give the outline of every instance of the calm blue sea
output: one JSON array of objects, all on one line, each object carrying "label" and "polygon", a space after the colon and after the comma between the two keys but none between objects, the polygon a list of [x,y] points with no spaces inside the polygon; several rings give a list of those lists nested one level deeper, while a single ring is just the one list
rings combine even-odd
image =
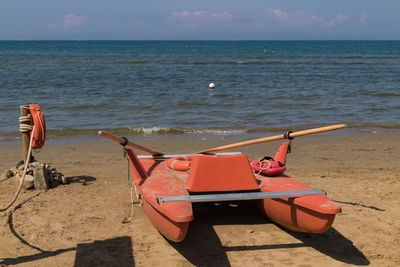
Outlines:
[{"label": "calm blue sea", "polygon": [[[99,129],[112,130],[116,133],[143,136],[178,135],[224,135],[263,134],[290,129],[301,129],[345,122],[355,130],[387,131],[400,132],[400,41],[0,41],[0,142],[17,136],[19,109],[20,104],[37,103],[44,109],[49,136],[94,133]],[[210,82],[217,84],[214,92],[207,89]]]}]

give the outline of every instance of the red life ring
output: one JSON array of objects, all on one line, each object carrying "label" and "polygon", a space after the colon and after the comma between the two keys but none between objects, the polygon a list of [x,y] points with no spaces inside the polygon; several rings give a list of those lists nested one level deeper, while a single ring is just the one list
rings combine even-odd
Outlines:
[{"label": "red life ring", "polygon": [[[34,130],[34,134],[32,142],[32,148],[35,149],[40,149],[44,144],[46,136],[46,128],[44,115],[39,105],[35,104],[29,104],[29,111],[32,117]],[[31,130],[30,135],[33,134]]]},{"label": "red life ring", "polygon": [[193,158],[193,156],[179,156],[166,160],[165,162],[167,167],[172,170],[181,171],[187,171],[190,169],[191,161]]}]

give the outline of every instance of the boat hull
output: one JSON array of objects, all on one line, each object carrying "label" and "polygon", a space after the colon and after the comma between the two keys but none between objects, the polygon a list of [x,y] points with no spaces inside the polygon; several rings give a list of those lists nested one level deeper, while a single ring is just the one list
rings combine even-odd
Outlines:
[{"label": "boat hull", "polygon": [[[247,157],[240,155],[230,157],[226,156],[216,157],[202,155],[192,160],[190,172],[181,172],[169,169],[163,160],[147,159],[138,159],[130,149],[126,151],[132,167],[132,177],[136,187],[141,195],[144,212],[159,232],[166,238],[174,242],[180,242],[184,240],[187,234],[190,221],[194,220],[192,206],[190,201],[170,202],[158,202],[159,197],[170,197],[208,194],[212,192],[220,194],[229,194],[229,192],[276,192],[312,190],[313,189],[292,178],[286,176],[276,177],[270,177],[254,174],[251,169]],[[307,196],[255,200],[262,213],[276,223],[292,231],[316,233],[320,233],[329,229],[334,221],[335,215],[341,212],[341,208],[324,195],[309,195]]]},{"label": "boat hull", "polygon": [[[296,198],[290,198],[268,199],[257,200],[257,205],[261,211],[265,215],[274,222],[292,231],[300,232],[319,233],[327,231],[333,224],[336,214],[341,213],[341,208],[335,203],[324,195],[317,195],[313,196],[304,196]],[[311,188],[292,178],[288,177],[276,177],[272,178],[262,179],[261,186],[263,192],[269,192],[297,190],[310,190]]]},{"label": "boat hull", "polygon": [[142,200],[142,206],[145,213],[152,223],[161,234],[168,239],[174,242],[180,242],[184,240],[188,230],[189,224],[193,219],[193,215],[192,204],[187,202],[175,203],[167,203],[163,205],[159,205],[156,198],[162,196],[189,195],[182,183],[178,178],[165,168],[165,165],[153,159],[147,159],[139,160],[131,150],[127,150],[127,155],[132,167],[131,175],[134,183],[139,193]]},{"label": "boat hull", "polygon": [[182,242],[185,238],[187,234],[189,226],[189,221],[185,222],[176,222],[167,217],[161,213],[156,209],[148,202],[145,199],[143,202],[143,209],[145,213],[157,230],[165,237],[170,240],[174,242]]},{"label": "boat hull", "polygon": [[258,206],[261,212],[265,215],[271,220],[289,230],[297,232],[322,233],[328,230],[332,225],[334,221],[336,214],[326,214],[322,213],[306,208],[297,205],[293,203],[293,201],[281,199],[266,199],[264,200],[258,200],[257,206]]}]

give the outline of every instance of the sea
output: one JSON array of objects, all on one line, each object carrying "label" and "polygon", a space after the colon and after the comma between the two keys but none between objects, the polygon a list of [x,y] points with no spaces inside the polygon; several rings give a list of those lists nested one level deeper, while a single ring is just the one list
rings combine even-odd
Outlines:
[{"label": "sea", "polygon": [[[26,41],[0,41],[0,144],[19,142],[19,127],[20,105],[36,103],[42,107],[46,120],[47,136],[52,140],[95,138],[98,129],[139,139],[166,138],[254,138],[291,130],[298,130],[343,123],[348,124],[347,134],[356,132],[375,133],[400,133],[400,41]],[[215,84],[215,90],[208,89],[210,82]]]}]

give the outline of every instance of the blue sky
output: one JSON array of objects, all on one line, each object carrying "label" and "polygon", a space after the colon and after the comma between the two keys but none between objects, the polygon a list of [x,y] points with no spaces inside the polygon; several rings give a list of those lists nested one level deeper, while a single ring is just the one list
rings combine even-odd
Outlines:
[{"label": "blue sky", "polygon": [[199,1],[181,0],[107,0],[0,0],[0,40],[110,40],[305,40],[314,39],[321,40],[400,40],[400,0],[337,0],[333,1],[315,0],[246,0],[203,0]]}]

